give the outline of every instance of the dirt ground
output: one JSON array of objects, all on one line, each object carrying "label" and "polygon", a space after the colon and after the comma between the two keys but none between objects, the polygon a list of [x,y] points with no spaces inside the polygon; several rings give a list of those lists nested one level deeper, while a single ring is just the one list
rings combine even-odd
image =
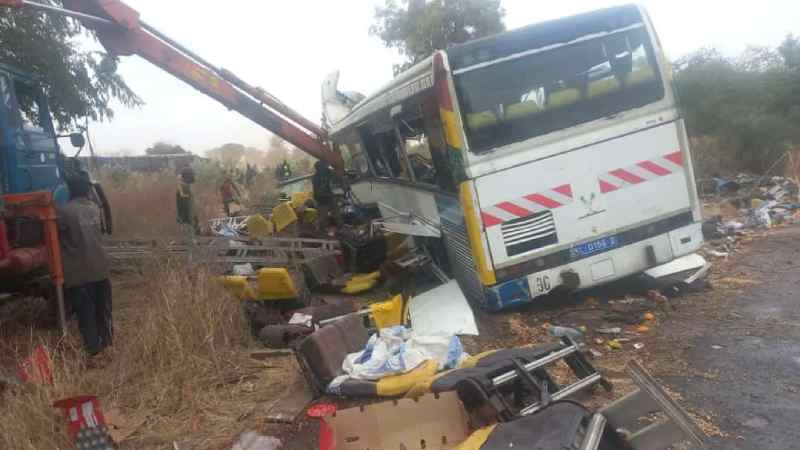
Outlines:
[{"label": "dirt ground", "polygon": [[[586,328],[586,343],[594,351],[593,362],[616,388],[611,394],[598,389],[593,398],[577,398],[595,406],[625,394],[633,388],[623,366],[632,358],[639,359],[690,413],[708,435],[711,449],[800,449],[796,419],[800,414],[800,383],[796,375],[800,366],[800,310],[794,305],[800,277],[796,255],[800,245],[800,227],[777,228],[756,237],[740,239],[741,248],[726,259],[716,259],[709,279],[710,289],[678,295],[665,302],[655,302],[645,297],[646,286],[635,280],[570,297],[556,295],[521,310],[498,314],[476,313],[481,336],[463,338],[466,351],[475,354],[484,350],[550,342],[554,339],[546,333],[547,324]],[[282,357],[253,363],[246,368],[247,374],[225,388],[230,401],[224,406],[244,427],[282,439],[286,450],[310,450],[318,448],[316,422],[304,419],[293,425],[267,424],[265,418],[270,406],[301,378],[292,357]],[[115,278],[115,313],[121,327],[136,326],[138,303],[147,296],[136,277],[122,275]],[[621,327],[621,333],[612,335],[597,332],[599,328]],[[620,341],[622,349],[609,349],[607,341],[615,338]],[[202,436],[206,420],[195,429]],[[209,448],[230,448],[216,444]],[[203,411],[207,418],[215,412]],[[127,445],[122,448],[141,448]]]},{"label": "dirt ground", "polygon": [[[666,305],[652,302],[644,297],[646,286],[630,280],[570,298],[556,295],[524,310],[499,314],[476,313],[481,335],[463,339],[466,349],[473,354],[491,348],[504,348],[552,341],[546,330],[547,324],[586,327],[586,343],[597,353],[592,362],[616,388],[611,394],[597,388],[592,398],[578,398],[588,404],[599,405],[624,395],[634,387],[623,368],[630,359],[638,359],[688,411],[708,437],[709,449],[764,450],[800,449],[800,432],[795,424],[800,412],[800,382],[796,376],[800,367],[800,309],[796,304],[800,275],[796,256],[800,246],[800,226],[776,229],[740,240],[740,249],[727,258],[714,260],[708,288],[671,297]],[[283,436],[288,450],[312,450],[317,448],[317,425],[306,421],[283,433],[273,427],[271,431]],[[615,337],[622,341],[622,349],[612,351],[605,342]],[[620,326],[622,333],[615,335],[601,334],[596,330]],[[656,317],[654,321],[643,320],[648,311]],[[638,351],[633,344],[645,344]]]}]

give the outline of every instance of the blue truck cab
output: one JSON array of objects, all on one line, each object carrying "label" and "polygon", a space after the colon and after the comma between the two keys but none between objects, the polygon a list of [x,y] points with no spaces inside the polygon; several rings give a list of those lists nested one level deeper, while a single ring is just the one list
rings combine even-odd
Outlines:
[{"label": "blue truck cab", "polygon": [[63,204],[68,200],[69,194],[64,181],[64,169],[65,159],[60,152],[56,134],[45,95],[43,82],[11,66],[0,64],[0,194],[12,194],[39,191],[52,191],[57,204]]}]

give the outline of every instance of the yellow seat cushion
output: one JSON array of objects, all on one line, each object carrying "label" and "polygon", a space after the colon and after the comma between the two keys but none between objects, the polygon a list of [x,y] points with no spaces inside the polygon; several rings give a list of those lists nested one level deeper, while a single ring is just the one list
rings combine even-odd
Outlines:
[{"label": "yellow seat cushion", "polygon": [[509,120],[513,120],[522,118],[537,114],[542,112],[542,108],[534,101],[527,101],[510,105],[505,110],[505,118]]},{"label": "yellow seat cushion", "polygon": [[247,277],[241,276],[223,276],[218,278],[226,290],[236,297],[240,300],[255,300],[257,295],[248,281]]},{"label": "yellow seat cushion", "polygon": [[385,377],[377,381],[377,395],[383,397],[404,395],[414,386],[418,383],[434,376],[438,370],[438,361],[434,360],[429,360],[407,373]]},{"label": "yellow seat cushion", "polygon": [[653,80],[655,77],[655,72],[652,67],[646,66],[633,71],[628,75],[627,82],[628,85],[633,85]]},{"label": "yellow seat cushion", "polygon": [[552,92],[548,97],[548,108],[557,108],[566,106],[575,103],[580,100],[580,91],[574,88],[570,88]]},{"label": "yellow seat cushion", "polygon": [[404,304],[402,295],[398,294],[389,300],[382,302],[374,303],[369,306],[372,317],[378,329],[381,329],[403,324],[403,314]]},{"label": "yellow seat cushion", "polygon": [[251,216],[246,220],[246,224],[249,235],[253,237],[263,237],[272,235],[274,232],[274,224],[260,214],[256,214]]},{"label": "yellow seat cushion", "polygon": [[295,211],[290,202],[282,202],[274,208],[273,207],[272,220],[275,225],[276,231],[280,232],[288,226],[297,221],[298,218]]},{"label": "yellow seat cushion", "polygon": [[297,298],[299,294],[294,282],[286,268],[263,268],[258,271],[257,279],[258,283],[258,300],[277,300]]},{"label": "yellow seat cushion", "polygon": [[466,119],[468,128],[472,130],[478,130],[485,127],[492,126],[497,124],[497,119],[493,112],[487,111],[477,113],[471,113],[466,115]]},{"label": "yellow seat cushion", "polygon": [[588,94],[589,98],[592,98],[606,94],[620,89],[620,84],[618,80],[613,77],[603,79],[591,82],[588,85]]}]

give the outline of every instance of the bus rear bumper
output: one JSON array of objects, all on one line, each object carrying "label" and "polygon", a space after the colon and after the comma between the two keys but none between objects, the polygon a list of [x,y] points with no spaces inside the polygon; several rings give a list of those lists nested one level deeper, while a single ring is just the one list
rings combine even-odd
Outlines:
[{"label": "bus rear bumper", "polygon": [[484,308],[491,311],[499,311],[531,303],[535,298],[548,294],[556,289],[570,291],[580,290],[596,286],[637,274],[695,252],[701,247],[703,240],[700,222],[688,225],[657,236],[539,272],[530,273],[495,285],[484,288]]}]

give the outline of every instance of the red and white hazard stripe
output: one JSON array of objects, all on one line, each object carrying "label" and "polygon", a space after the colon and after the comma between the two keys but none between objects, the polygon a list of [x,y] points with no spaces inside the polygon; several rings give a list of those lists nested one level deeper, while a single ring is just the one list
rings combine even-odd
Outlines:
[{"label": "red and white hazard stripe", "polygon": [[672,153],[656,158],[639,162],[633,165],[611,171],[598,176],[599,181],[600,192],[604,194],[611,192],[630,186],[639,184],[675,173],[680,173],[683,169],[683,158],[680,150]]},{"label": "red and white hazard stripe", "polygon": [[488,228],[495,226],[514,219],[526,217],[541,211],[555,209],[573,202],[573,192],[570,184],[565,184],[546,191],[530,194],[517,198],[499,203],[490,207],[482,208],[481,215],[484,226]]}]

